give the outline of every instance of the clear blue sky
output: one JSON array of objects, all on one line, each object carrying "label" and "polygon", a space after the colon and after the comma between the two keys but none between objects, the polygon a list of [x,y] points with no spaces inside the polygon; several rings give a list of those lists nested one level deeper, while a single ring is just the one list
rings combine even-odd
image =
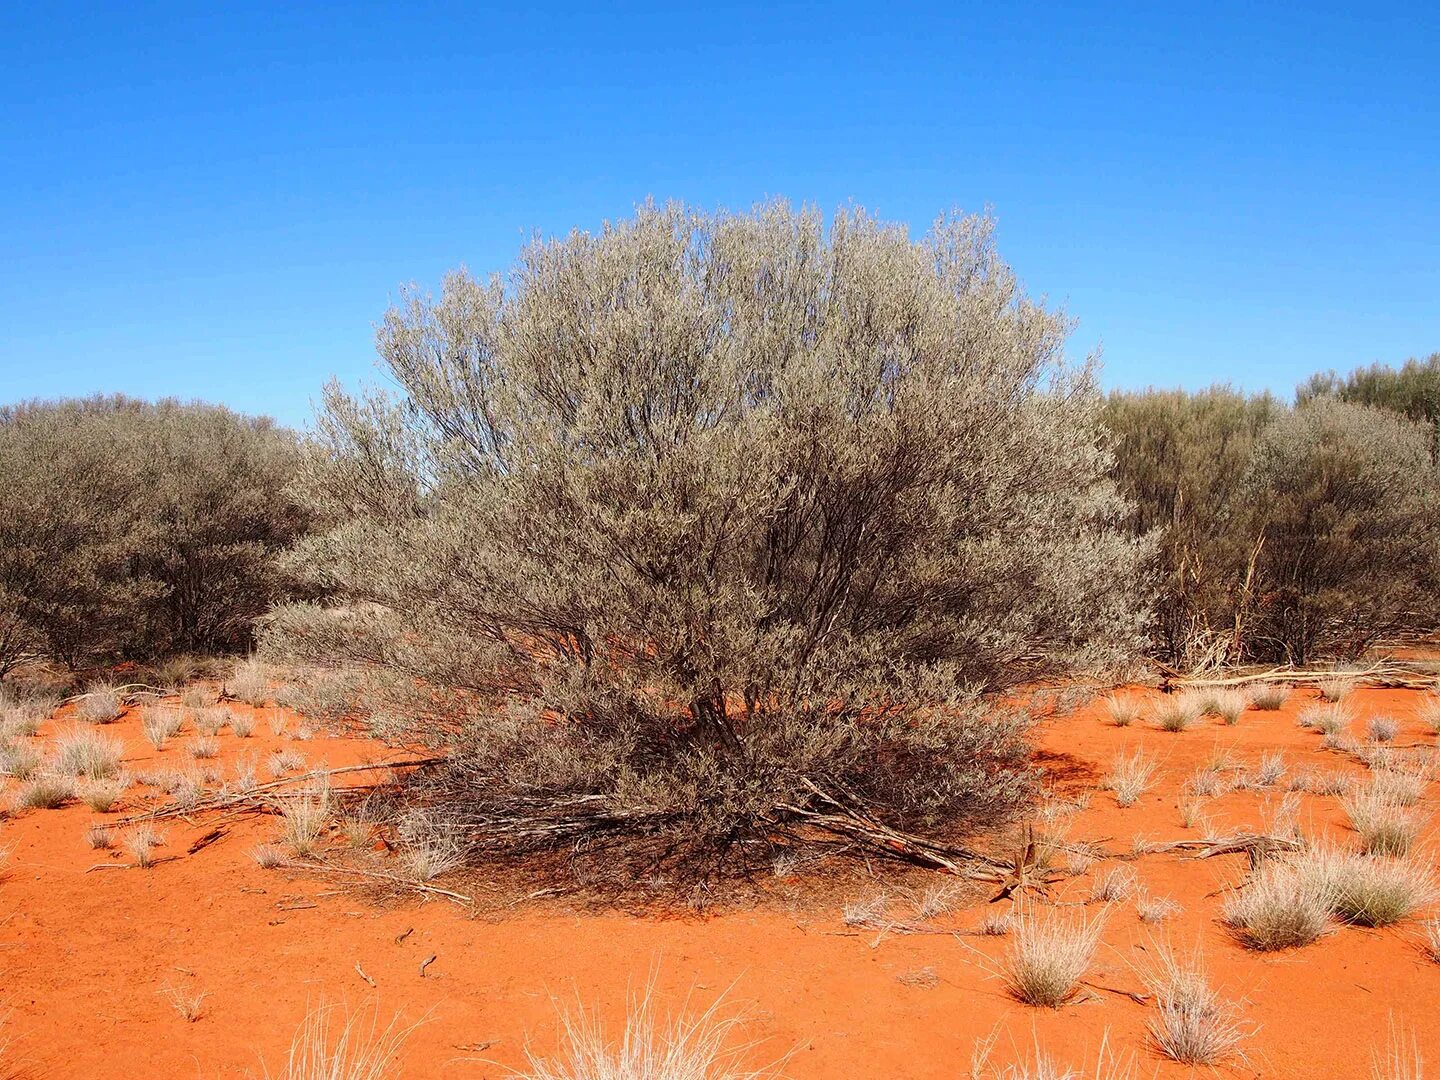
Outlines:
[{"label": "clear blue sky", "polygon": [[772,194],[831,208],[851,200],[922,229],[941,208],[995,209],[1001,248],[1033,292],[1047,294],[1078,318],[1077,355],[1103,341],[1107,384],[1201,385],[1218,380],[1288,392],[1306,373],[1440,350],[1440,4],[1030,4],[602,5],[36,4],[10,2],[0,12],[0,401],[108,390],[212,399],[300,423],[326,377],[375,378],[372,329],[403,282],[431,285],[460,262],[480,272],[506,267],[526,235],[595,227],[649,196],[739,209]]}]

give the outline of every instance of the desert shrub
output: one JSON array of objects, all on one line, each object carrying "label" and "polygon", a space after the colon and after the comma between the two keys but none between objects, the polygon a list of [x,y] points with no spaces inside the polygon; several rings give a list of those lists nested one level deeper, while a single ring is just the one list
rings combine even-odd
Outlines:
[{"label": "desert shrub", "polygon": [[1041,909],[1031,907],[1019,912],[1012,922],[1011,944],[1001,963],[1007,986],[1017,999],[1031,1005],[1058,1008],[1074,995],[1093,960],[1104,924],[1104,915],[1090,916],[1079,910]]},{"label": "desert shrub", "polygon": [[1296,390],[1297,401],[1302,403],[1321,397],[1330,397],[1387,410],[1424,425],[1430,432],[1432,453],[1440,458],[1440,353],[1434,353],[1424,359],[1410,358],[1398,369],[1378,363],[1354,370],[1342,380],[1334,371],[1313,376]]},{"label": "desert shrub", "polygon": [[1246,631],[1252,653],[1303,664],[1323,654],[1356,655],[1384,635],[1430,621],[1440,570],[1440,475],[1424,434],[1412,423],[1379,410],[1320,397],[1273,422],[1260,437],[1247,481],[1250,497],[1260,510],[1264,541],[1256,561],[1257,600]]},{"label": "desert shrub", "polygon": [[647,206],[631,221],[528,248],[509,279],[485,283],[454,273],[437,301],[416,296],[386,316],[378,347],[402,397],[328,395],[305,485],[327,533],[298,547],[293,563],[336,603],[282,608],[266,627],[264,655],[325,672],[363,663],[368,679],[349,706],[393,717],[415,734],[455,746],[452,766],[424,774],[413,796],[480,849],[550,846],[581,853],[601,838],[647,837],[674,860],[699,852],[770,857],[758,840],[815,838],[815,828],[848,830],[857,802],[898,828],[962,827],[1002,816],[1028,792],[1024,716],[982,694],[1045,674],[1108,662],[1132,648],[1144,623],[1137,566],[1146,546],[1115,527],[1125,508],[1109,479],[1092,375],[1062,359],[1066,321],[1026,298],[993,249],[988,222],[947,218],[920,244],[856,211],[830,222],[776,204],[734,217]]},{"label": "desert shrub", "polygon": [[1228,387],[1215,387],[1196,393],[1154,390],[1111,393],[1103,417],[1115,436],[1115,477],[1134,507],[1130,523],[1136,535],[1158,534],[1160,540],[1155,560],[1158,594],[1153,634],[1162,656],[1185,667],[1242,657],[1242,634],[1252,586],[1248,573],[1258,537],[1243,483],[1258,434],[1283,407],[1269,395],[1250,397]]},{"label": "desert shrub", "polygon": [[149,869],[155,862],[153,850],[164,843],[164,837],[152,824],[143,823],[133,828],[125,837],[124,846],[139,867]]},{"label": "desert shrub", "polygon": [[169,401],[152,404],[121,397],[96,397],[83,400],[27,403],[0,408],[0,583],[0,674],[18,658],[44,656],[74,667],[113,658],[148,659],[181,650],[218,651],[242,647],[250,641],[252,621],[285,593],[273,556],[306,528],[306,516],[287,494],[299,452],[295,437],[267,420],[244,417],[217,406]]}]

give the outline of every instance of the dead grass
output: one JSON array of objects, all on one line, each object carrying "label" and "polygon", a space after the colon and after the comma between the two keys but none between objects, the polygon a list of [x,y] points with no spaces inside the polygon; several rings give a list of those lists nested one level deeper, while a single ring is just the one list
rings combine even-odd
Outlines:
[{"label": "dead grass", "polygon": [[1154,950],[1157,957],[1154,968],[1142,974],[1156,1000],[1156,1017],[1149,1022],[1149,1033],[1156,1047],[1169,1058],[1186,1065],[1216,1066],[1235,1056],[1247,1033],[1240,1023],[1238,1006],[1222,998],[1211,988],[1198,946],[1189,960],[1180,960],[1168,946],[1161,945]]},{"label": "dead grass", "polygon": [[1032,906],[1017,910],[1012,923],[1011,945],[1001,963],[1008,990],[1020,1001],[1036,1006],[1058,1008],[1074,995],[1093,960],[1105,920],[1105,912],[1092,916],[1081,909],[1038,908]]},{"label": "dead grass", "polygon": [[1319,880],[1290,861],[1272,860],[1261,865],[1249,882],[1233,890],[1221,904],[1224,920],[1243,944],[1258,951],[1273,951],[1306,945],[1318,939],[1328,930],[1332,899],[1325,881]]},{"label": "dead grass", "polygon": [[1372,1051],[1371,1066],[1371,1080],[1423,1080],[1423,1060],[1418,1043],[1413,1034],[1407,1039],[1402,1028],[1392,1021],[1384,1050]]},{"label": "dead grass", "polygon": [[318,784],[303,790],[276,803],[283,825],[282,837],[296,857],[306,857],[313,854],[331,816],[331,800],[329,787],[325,784]]},{"label": "dead grass", "polygon": [[1421,927],[1422,937],[1421,946],[1428,958],[1435,962],[1440,964],[1440,918],[1430,918],[1422,922]]},{"label": "dead grass", "polygon": [[290,860],[281,848],[272,844],[266,844],[255,847],[251,852],[251,856],[259,866],[265,869],[273,869],[287,865]]},{"label": "dead grass", "polygon": [[1117,805],[1121,807],[1131,807],[1149,787],[1158,764],[1147,757],[1142,748],[1138,747],[1129,754],[1120,754],[1114,761],[1110,772],[1103,782],[1103,786],[1114,793]]},{"label": "dead grass", "polygon": [[183,713],[173,706],[149,706],[142,711],[142,730],[146,739],[155,750],[163,750],[167,740],[178,734],[183,726]]},{"label": "dead grass", "polygon": [[1440,696],[1428,693],[1416,710],[1416,719],[1434,734],[1440,734]]},{"label": "dead grass", "polygon": [[1435,883],[1428,867],[1415,860],[1385,858],[1320,849],[1312,856],[1325,860],[1316,869],[1330,879],[1332,913],[1344,922],[1367,927],[1388,926],[1400,921],[1435,899]]},{"label": "dead grass", "polygon": [[294,751],[286,750],[272,753],[267,760],[266,767],[272,775],[278,777],[287,772],[300,769],[306,764],[305,756]]},{"label": "dead grass", "polygon": [[71,778],[47,774],[37,774],[17,788],[13,800],[13,806],[18,811],[30,809],[57,809],[74,797],[74,784]]},{"label": "dead grass", "polygon": [[186,1022],[195,1023],[204,1015],[204,1001],[208,997],[208,993],[167,986],[160,991],[166,996],[175,1012]]},{"label": "dead grass", "polygon": [[1388,743],[1394,740],[1399,730],[1399,724],[1391,717],[1383,715],[1374,715],[1369,718],[1366,725],[1367,736],[1372,742],[1381,743]]},{"label": "dead grass", "polygon": [[196,710],[194,715],[193,724],[198,733],[205,736],[216,736],[230,721],[230,711],[223,706],[217,705]]},{"label": "dead grass", "polygon": [[1422,823],[1418,818],[1384,789],[1371,786],[1341,800],[1342,804],[1365,852],[1373,855],[1402,856],[1408,854],[1419,834]]},{"label": "dead grass", "polygon": [[196,759],[214,759],[218,754],[220,749],[218,739],[212,735],[198,735],[191,742],[187,748],[191,756]]},{"label": "dead grass", "polygon": [[114,841],[114,834],[109,827],[100,823],[93,823],[87,828],[85,839],[88,846],[93,849],[107,850],[113,847]]},{"label": "dead grass", "polygon": [[1090,902],[1113,903],[1123,901],[1133,894],[1137,887],[1137,877],[1134,870],[1128,866],[1123,865],[1110,868],[1096,875],[1092,882],[1089,897]]},{"label": "dead grass", "polygon": [[1351,721],[1351,716],[1347,708],[1337,702],[1328,704],[1314,704],[1304,707],[1297,716],[1297,722],[1300,726],[1313,729],[1327,736],[1336,736],[1345,731]]},{"label": "dead grass", "polygon": [[186,709],[197,710],[215,704],[217,700],[217,695],[214,689],[206,685],[197,683],[184,687],[180,694],[181,703]]},{"label": "dead grass", "polygon": [[31,747],[19,744],[0,745],[0,774],[23,780],[31,779],[39,770],[42,762],[42,756]]},{"label": "dead grass", "polygon": [[1335,703],[1343,702],[1353,693],[1357,686],[1356,679],[1347,675],[1336,675],[1317,683],[1317,690],[1321,698],[1325,701]]},{"label": "dead grass", "polygon": [[1167,695],[1156,707],[1155,716],[1156,725],[1162,730],[1174,733],[1186,731],[1199,722],[1203,715],[1200,701],[1193,695],[1186,693]]},{"label": "dead grass", "polygon": [[1159,924],[1180,913],[1183,909],[1180,904],[1167,896],[1153,897],[1143,891],[1135,902],[1136,914],[1140,921],[1149,924]]},{"label": "dead grass", "polygon": [[1203,714],[1220,718],[1228,725],[1236,725],[1249,704],[1245,695],[1242,691],[1227,689],[1215,689],[1201,694],[1199,700]]},{"label": "dead grass", "polygon": [[113,810],[129,788],[131,782],[128,774],[120,773],[113,777],[106,779],[88,781],[79,786],[79,798],[93,811],[99,813],[108,813]]},{"label": "dead grass", "polygon": [[1105,707],[1112,723],[1118,727],[1129,727],[1140,718],[1142,710],[1140,702],[1136,698],[1111,695],[1105,699]]},{"label": "dead grass", "polygon": [[254,660],[238,664],[225,686],[225,691],[228,696],[257,708],[263,706],[270,698],[269,680],[264,667]]},{"label": "dead grass", "polygon": [[142,868],[148,868],[154,865],[154,849],[162,845],[164,841],[162,834],[151,823],[143,823],[133,828],[126,836],[123,843],[136,865]]},{"label": "dead grass", "polygon": [[267,1080],[387,1080],[396,1076],[402,1048],[415,1026],[402,1026],[397,1015],[382,1029],[375,1009],[363,1009],[351,1012],[342,1007],[322,1004],[310,1009],[292,1039],[283,1070],[274,1077],[265,1066],[264,1074]]},{"label": "dead grass", "polygon": [[724,1011],[724,996],[699,1013],[684,1006],[676,1016],[662,1017],[656,1008],[652,987],[631,1000],[624,1027],[617,1035],[609,1033],[596,1015],[581,1008],[561,1011],[561,1046],[556,1056],[546,1058],[527,1049],[528,1066],[516,1074],[518,1080],[752,1080],[778,1076],[778,1066],[752,1067],[745,1062],[754,1044],[737,1041],[735,1036],[743,1018]]},{"label": "dead grass", "polygon": [[232,733],[238,738],[247,739],[253,735],[253,720],[251,716],[231,712],[230,718],[230,726]]},{"label": "dead grass", "polygon": [[115,686],[104,682],[91,684],[77,703],[75,712],[80,719],[93,724],[105,724],[112,723],[120,717],[124,709],[123,697]]},{"label": "dead grass", "polygon": [[1292,692],[1290,686],[1280,683],[1262,683],[1253,685],[1248,690],[1247,695],[1251,706],[1257,710],[1266,711],[1278,711],[1286,704]]},{"label": "dead grass", "polygon": [[55,755],[54,767],[56,772],[68,776],[99,780],[113,776],[118,772],[124,751],[124,744],[122,740],[95,730],[86,728],[73,728],[56,736],[54,741]]}]

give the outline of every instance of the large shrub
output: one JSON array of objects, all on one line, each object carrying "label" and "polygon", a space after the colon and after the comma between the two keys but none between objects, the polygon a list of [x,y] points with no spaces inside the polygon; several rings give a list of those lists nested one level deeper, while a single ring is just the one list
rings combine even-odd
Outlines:
[{"label": "large shrub", "polygon": [[1138,547],[1113,527],[1125,510],[1108,478],[1091,373],[1063,361],[1066,321],[1025,298],[995,253],[986,221],[946,218],[921,244],[857,211],[822,220],[777,204],[732,217],[645,206],[632,221],[527,248],[507,280],[451,274],[438,301],[415,296],[387,315],[377,344],[404,397],[357,400],[330,390],[310,489],[332,530],[301,545],[298,562],[341,608],[293,607],[278,614],[268,640],[291,660],[363,664],[386,689],[372,705],[399,729],[458,744],[454,767],[436,782],[432,812],[478,845],[580,844],[614,832],[651,834],[678,851],[732,851],[812,825],[857,828],[861,813],[896,824],[957,825],[1004,811],[1025,787],[1025,750],[1015,714],[985,705],[979,692],[1114,657],[1134,644],[1142,619],[1133,586]]},{"label": "large shrub", "polygon": [[1244,613],[1252,599],[1254,584],[1251,566],[1259,536],[1254,502],[1244,484],[1257,436],[1284,408],[1269,395],[1249,396],[1226,387],[1214,387],[1200,392],[1171,391],[1113,392],[1105,403],[1105,421],[1115,437],[1115,478],[1132,505],[1131,527],[1136,534],[1158,537],[1154,567],[1156,595],[1152,634],[1160,656],[1184,668],[1243,656]]},{"label": "large shrub", "polygon": [[287,494],[300,451],[294,435],[267,420],[241,416],[217,406],[166,401],[154,404],[121,397],[28,403],[0,409],[0,671],[27,656],[47,656],[74,667],[98,660],[144,659],[175,651],[222,651],[248,644],[252,622],[283,595],[274,556],[305,530],[306,514]]},{"label": "large shrub", "polygon": [[1333,397],[1345,401],[1382,408],[1402,415],[1425,426],[1429,435],[1433,454],[1440,456],[1440,353],[1433,353],[1424,359],[1410,358],[1398,369],[1378,363],[1356,369],[1343,378],[1333,371],[1314,375],[1297,389],[1297,401],[1302,404],[1317,397]]},{"label": "large shrub", "polygon": [[1304,663],[1320,652],[1354,655],[1382,637],[1406,626],[1431,625],[1440,582],[1440,477],[1424,428],[1385,411],[1320,395],[1271,424],[1259,440],[1247,480],[1247,497],[1252,500],[1263,539],[1257,564],[1261,601],[1246,630],[1254,653]]}]

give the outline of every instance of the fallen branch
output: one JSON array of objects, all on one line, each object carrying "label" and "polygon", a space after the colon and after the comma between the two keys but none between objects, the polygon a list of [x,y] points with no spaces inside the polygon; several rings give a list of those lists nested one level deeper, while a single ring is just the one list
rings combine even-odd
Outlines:
[{"label": "fallen branch", "polygon": [[384,881],[399,887],[444,897],[458,903],[474,904],[473,898],[462,894],[427,884],[412,881],[393,875],[378,872],[311,862],[292,862],[285,865],[290,869],[298,869],[326,873],[356,876]]}]

